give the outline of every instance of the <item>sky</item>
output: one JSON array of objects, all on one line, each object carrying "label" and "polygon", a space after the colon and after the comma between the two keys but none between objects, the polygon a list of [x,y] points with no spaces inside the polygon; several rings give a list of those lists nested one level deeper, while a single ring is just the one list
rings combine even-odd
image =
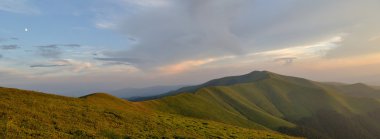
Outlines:
[{"label": "sky", "polygon": [[380,9],[380,1],[376,0],[236,0],[44,0],[0,0],[0,86],[34,90],[70,96],[79,96],[90,93],[117,90],[124,88],[138,88],[165,85],[189,85],[198,84],[219,77],[244,74],[256,70],[265,70],[287,75],[302,77],[318,81],[353,83],[360,82],[372,85],[380,85]]}]

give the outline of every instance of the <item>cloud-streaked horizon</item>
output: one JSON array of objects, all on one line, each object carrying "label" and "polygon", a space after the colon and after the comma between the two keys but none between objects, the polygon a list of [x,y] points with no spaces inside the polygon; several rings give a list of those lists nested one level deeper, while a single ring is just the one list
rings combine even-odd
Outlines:
[{"label": "cloud-streaked horizon", "polygon": [[[241,74],[255,70],[266,70],[323,81],[354,82],[362,82],[380,85],[380,80],[373,77],[380,77],[380,65],[376,60],[380,52],[380,19],[375,15],[380,12],[380,1],[372,0],[359,1],[355,0],[339,1],[319,0],[321,1],[277,0],[272,1],[262,0],[124,0],[69,1],[61,2],[29,0],[14,1],[0,0],[0,16],[4,17],[4,22],[0,28],[0,76],[10,80],[2,81],[0,85],[56,92],[75,92],[75,86],[86,85],[88,91],[107,91],[127,87],[137,87],[179,84],[195,84],[217,77]],[[30,31],[24,32],[27,27]]]}]

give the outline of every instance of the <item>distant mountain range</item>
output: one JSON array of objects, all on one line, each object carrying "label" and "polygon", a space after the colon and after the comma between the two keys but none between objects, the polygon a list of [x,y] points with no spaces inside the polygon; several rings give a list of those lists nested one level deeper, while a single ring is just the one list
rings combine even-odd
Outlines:
[{"label": "distant mountain range", "polygon": [[171,91],[176,90],[186,85],[174,85],[172,86],[156,86],[141,88],[126,88],[113,91],[109,92],[112,95],[116,96],[120,98],[124,98],[128,100],[134,101],[144,97],[147,97],[154,96],[166,93]]},{"label": "distant mountain range", "polygon": [[46,138],[50,137],[124,138],[290,138],[299,137],[325,139],[375,139],[380,138],[380,89],[359,83],[355,84],[330,83],[318,82],[296,77],[286,76],[266,71],[255,71],[244,75],[227,77],[209,81],[200,85],[185,87],[159,95],[135,99],[136,102],[127,101],[102,93],[93,94],[79,98],[72,98],[21,90],[4,88],[0,88],[0,117],[3,124],[3,135],[10,138],[35,137]]}]

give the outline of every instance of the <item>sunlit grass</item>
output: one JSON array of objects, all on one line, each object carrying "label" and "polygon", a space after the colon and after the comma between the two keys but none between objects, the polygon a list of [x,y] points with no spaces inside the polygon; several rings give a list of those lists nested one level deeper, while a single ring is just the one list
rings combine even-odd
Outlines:
[{"label": "sunlit grass", "polygon": [[13,138],[291,138],[291,137],[270,131],[248,129],[206,120],[202,120],[154,111],[136,103],[132,103],[109,95],[100,93],[80,98],[73,98],[14,89],[4,88],[0,88],[0,117],[1,121],[0,125],[2,137]]}]

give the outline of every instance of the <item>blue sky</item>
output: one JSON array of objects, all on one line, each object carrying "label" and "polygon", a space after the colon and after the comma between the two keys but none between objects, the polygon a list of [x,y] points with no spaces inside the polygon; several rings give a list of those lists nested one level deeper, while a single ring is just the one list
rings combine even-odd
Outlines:
[{"label": "blue sky", "polygon": [[380,85],[380,64],[378,60],[380,56],[380,19],[376,15],[380,10],[380,2],[373,0],[355,1],[357,0],[337,1],[323,0],[317,1],[305,0],[199,0],[66,0],[0,0],[0,78],[0,86],[23,88],[67,95],[77,96],[97,91],[109,91],[129,87],[143,87],[161,85],[196,84],[218,77],[241,74],[255,70],[265,70],[323,81],[358,82]]},{"label": "blue sky", "polygon": [[[2,26],[1,35],[4,37],[12,36],[17,37],[22,45],[30,46],[52,44],[66,44],[66,43],[87,45],[97,47],[117,48],[121,47],[125,47],[128,41],[123,39],[123,35],[114,32],[110,30],[98,29],[94,23],[97,19],[97,13],[91,10],[92,1],[58,1],[34,1],[28,3],[33,3],[35,10],[34,12],[24,11],[19,11],[22,13],[2,11],[0,15],[2,18]],[[28,28],[30,32],[25,32],[23,28]]]}]

